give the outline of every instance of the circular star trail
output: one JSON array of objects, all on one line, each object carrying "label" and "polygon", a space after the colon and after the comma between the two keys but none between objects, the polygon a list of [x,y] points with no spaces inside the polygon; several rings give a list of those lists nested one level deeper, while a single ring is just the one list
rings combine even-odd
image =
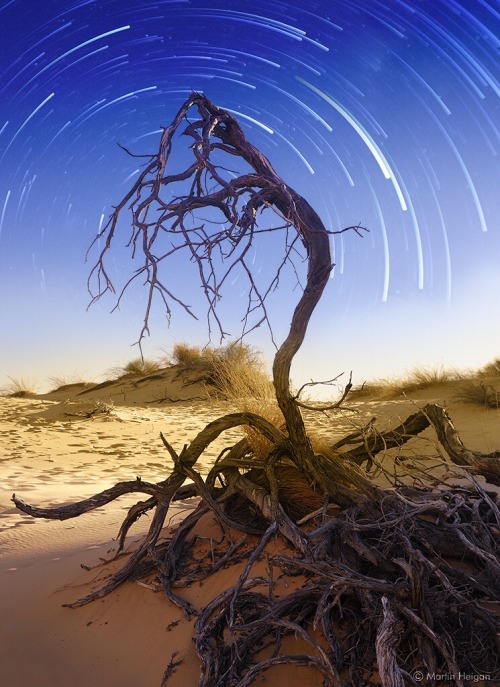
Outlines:
[{"label": "circular star trail", "polygon": [[[237,116],[248,137],[271,161],[282,177],[314,206],[330,230],[360,223],[371,231],[363,240],[349,234],[335,237],[332,247],[336,266],[330,288],[316,316],[304,354],[317,360],[307,374],[330,377],[346,366],[372,377],[414,363],[481,364],[497,353],[500,255],[499,74],[500,7],[491,0],[301,0],[293,1],[171,0],[138,3],[127,0],[56,1],[32,4],[27,0],[3,0],[0,10],[3,37],[0,56],[0,228],[1,320],[7,333],[2,343],[3,375],[54,371],[54,367],[89,369],[93,373],[128,357],[141,320],[143,301],[138,289],[119,313],[110,316],[111,301],[88,312],[86,248],[139,171],[141,158],[128,156],[117,143],[138,155],[154,152],[160,133],[189,94],[197,90]],[[201,323],[194,326],[180,315],[166,335],[158,310],[158,328],[152,338],[152,347],[183,339],[204,343]],[[286,330],[292,300],[285,288],[278,296],[273,310],[278,333]],[[124,279],[134,267],[125,249],[116,255],[115,274]],[[265,270],[272,243],[256,247],[255,270]],[[237,316],[238,283],[228,301]],[[199,288],[185,284],[196,308]],[[174,267],[171,278],[182,281],[183,265]],[[264,333],[256,344],[266,347]]]}]

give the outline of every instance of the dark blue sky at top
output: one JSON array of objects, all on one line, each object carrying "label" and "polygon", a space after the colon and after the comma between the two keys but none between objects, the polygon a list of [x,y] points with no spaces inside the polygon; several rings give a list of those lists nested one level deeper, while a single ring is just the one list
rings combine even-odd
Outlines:
[{"label": "dark blue sky at top", "polygon": [[[490,0],[323,0],[294,2],[214,0],[44,2],[0,0],[0,315],[3,327],[0,376],[80,369],[94,373],[136,354],[128,347],[137,339],[145,296],[136,288],[119,312],[109,316],[111,299],[87,311],[86,279],[95,253],[86,265],[84,254],[101,224],[135,178],[141,161],[126,155],[117,143],[137,153],[154,152],[161,131],[192,91],[200,91],[237,116],[249,139],[268,156],[285,181],[305,196],[332,230],[360,222],[371,230],[364,240],[348,234],[333,240],[336,267],[333,280],[313,323],[305,351],[316,366],[309,374],[329,376],[347,367],[372,376],[406,365],[432,363],[480,364],[499,351],[498,307],[500,242],[499,85],[499,4]],[[151,349],[180,340],[206,343],[202,303],[197,301],[199,291],[180,262],[170,268],[170,278],[184,287],[201,319],[197,324],[177,312],[168,331],[158,308],[152,330]],[[293,303],[286,281],[271,307],[279,339],[286,329]],[[231,334],[238,335],[239,301],[245,302],[236,282],[226,297]],[[124,248],[117,248],[112,269],[119,286],[135,268]],[[256,245],[255,271],[266,274],[276,243]],[[263,331],[255,342],[266,349],[267,340]]]}]

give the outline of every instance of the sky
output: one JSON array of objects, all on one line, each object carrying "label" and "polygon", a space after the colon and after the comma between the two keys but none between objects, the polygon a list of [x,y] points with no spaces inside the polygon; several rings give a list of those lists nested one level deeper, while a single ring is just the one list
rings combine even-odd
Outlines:
[{"label": "sky", "polygon": [[[492,0],[167,0],[140,3],[129,0],[46,0],[0,0],[0,323],[0,387],[11,377],[31,380],[42,389],[50,376],[77,376],[99,380],[106,371],[135,358],[145,304],[146,290],[135,287],[112,314],[115,301],[107,296],[91,307],[86,280],[98,254],[86,251],[112,210],[136,178],[143,160],[126,154],[121,145],[137,155],[154,153],[162,131],[193,91],[200,92],[236,116],[249,140],[267,156],[283,179],[313,205],[329,231],[360,223],[370,231],[362,239],[351,232],[332,237],[334,271],[293,368],[295,384],[353,373],[354,382],[399,375],[416,367],[477,368],[500,355],[500,243],[499,80],[500,5]],[[180,341],[203,346],[208,340],[203,299],[187,264],[179,257],[165,275],[180,293],[186,293],[198,320],[175,308],[169,326],[159,303],[155,305],[144,355],[155,358]],[[286,278],[269,304],[275,339],[278,345],[285,335],[298,294],[293,278]],[[246,296],[243,280],[232,283],[221,308],[230,336],[239,337]],[[124,246],[130,233],[125,225],[110,263],[114,280],[123,284],[137,266]],[[277,244],[263,233],[253,255],[256,273],[266,276]],[[271,360],[274,353],[269,334],[263,327],[247,339]]]}]

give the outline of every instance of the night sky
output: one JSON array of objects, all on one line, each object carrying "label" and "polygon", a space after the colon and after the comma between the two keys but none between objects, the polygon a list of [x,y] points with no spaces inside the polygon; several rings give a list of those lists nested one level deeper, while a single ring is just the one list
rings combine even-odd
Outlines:
[{"label": "night sky", "polygon": [[[499,67],[500,5],[492,0],[299,0],[293,3],[270,0],[67,1],[0,0],[0,320],[1,324],[0,385],[8,375],[43,380],[50,375],[79,374],[91,378],[134,357],[147,293],[136,287],[112,315],[113,298],[105,298],[88,310],[87,276],[98,255],[94,250],[85,263],[86,251],[101,226],[137,176],[142,160],[126,154],[118,144],[139,155],[154,152],[162,130],[194,90],[236,115],[250,141],[269,158],[282,178],[311,203],[331,231],[361,222],[370,232],[363,238],[347,233],[332,240],[336,267],[295,368],[297,382],[353,370],[355,381],[400,373],[415,366],[477,367],[500,355],[500,258]],[[143,351],[153,357],[176,341],[208,343],[201,292],[181,261],[169,267],[168,280],[187,293],[198,322],[175,308],[169,329],[158,303]],[[277,342],[284,336],[297,295],[286,278],[270,305]],[[236,279],[222,308],[231,335],[237,338],[245,302],[244,287]],[[136,266],[124,248],[117,246],[110,267],[119,287]],[[276,243],[263,233],[254,255],[255,272],[265,274]],[[259,330],[249,341],[272,355],[268,332]],[[130,234],[124,225],[122,247]]]}]

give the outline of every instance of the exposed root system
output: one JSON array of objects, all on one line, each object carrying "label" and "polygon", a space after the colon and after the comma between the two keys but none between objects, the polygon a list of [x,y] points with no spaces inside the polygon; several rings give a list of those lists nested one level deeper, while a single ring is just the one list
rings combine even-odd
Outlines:
[{"label": "exposed root system", "polygon": [[[151,496],[130,509],[120,532],[121,547],[131,525],[145,512],[155,509],[149,532],[135,553],[102,587],[70,605],[79,606],[110,593],[123,582],[154,577],[170,601],[181,607],[188,618],[197,615],[194,638],[201,665],[200,685],[214,687],[250,685],[270,667],[287,663],[314,667],[327,686],[416,685],[418,673],[455,676],[452,685],[474,684],[465,677],[482,675],[489,684],[500,678],[500,573],[499,550],[500,516],[497,491],[482,484],[470,473],[483,467],[490,477],[495,475],[496,455],[485,456],[465,449],[444,409],[428,405],[403,425],[372,440],[363,439],[366,461],[392,442],[406,442],[427,423],[433,424],[455,463],[459,462],[470,485],[436,490],[408,485],[386,490],[372,484],[361,470],[336,451],[316,458],[325,476],[335,473],[336,481],[315,483],[292,462],[286,437],[251,414],[225,416],[208,426],[180,455],[162,438],[176,466],[168,479],[156,485],[139,480],[122,483],[80,503],[49,509],[35,508],[14,497],[17,508],[36,517],[60,519],[76,517],[134,490]],[[258,427],[276,442],[267,459],[257,463],[245,438],[223,454],[204,481],[194,467],[196,459],[222,429],[235,426],[237,418]],[[182,588],[236,563],[244,568],[235,585],[219,594],[201,612],[182,597]],[[160,536],[171,501],[189,496],[198,495],[199,503],[165,542]],[[208,561],[197,553],[197,538],[191,532],[209,512],[219,525],[220,535]],[[289,635],[300,641],[301,653],[289,653],[283,645]],[[165,672],[164,686],[183,657],[175,657]],[[301,580],[285,589],[279,580]],[[348,451],[359,459],[361,443]],[[346,488],[355,480],[358,488]]]}]

